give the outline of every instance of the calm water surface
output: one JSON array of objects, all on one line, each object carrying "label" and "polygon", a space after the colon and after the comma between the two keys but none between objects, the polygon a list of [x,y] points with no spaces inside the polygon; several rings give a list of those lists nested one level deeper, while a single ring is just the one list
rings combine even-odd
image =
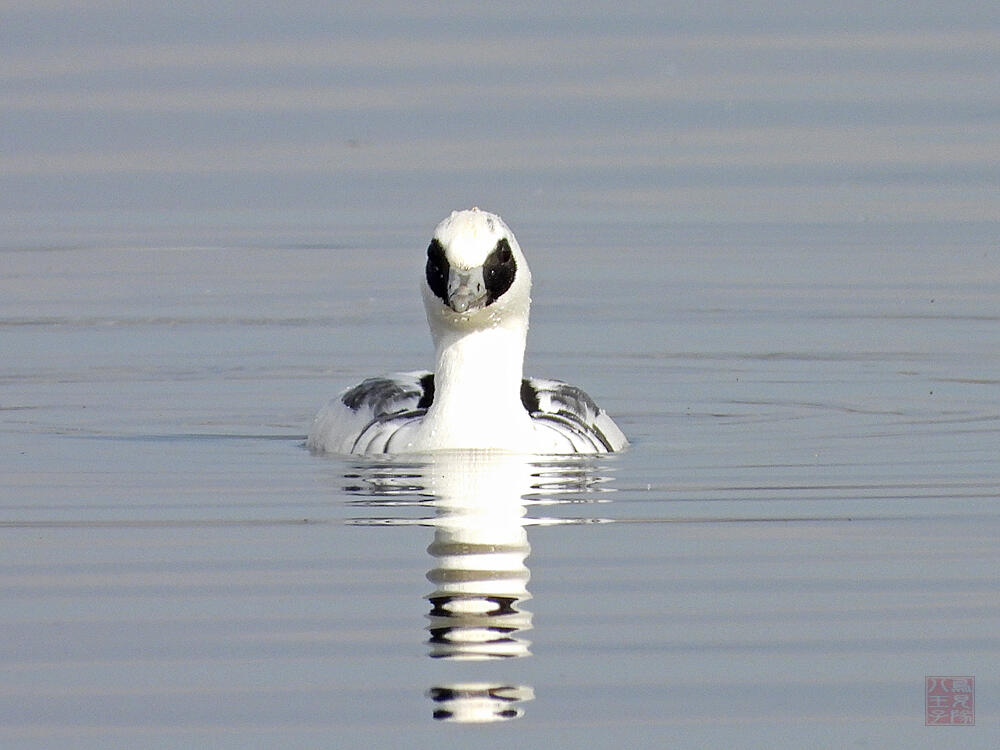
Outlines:
[{"label": "calm water surface", "polygon": [[[227,4],[125,15],[52,2],[9,9],[0,95],[9,148],[0,155],[0,582],[0,744],[4,747],[598,747],[996,747],[1000,742],[1000,254],[998,25],[992,5],[935,8],[768,8],[762,17],[652,5],[611,15],[585,5],[570,17],[555,9],[337,12],[305,2],[246,13]],[[453,454],[392,461],[311,456],[301,444],[322,401],[369,374],[429,366],[431,353],[417,285],[429,232],[446,211],[474,203],[503,214],[516,232],[536,277],[526,373],[577,382],[613,414],[634,444],[621,456],[564,460]],[[975,727],[925,727],[924,676],[975,677]]]},{"label": "calm water surface", "polygon": [[[880,264],[900,263],[890,282],[873,273],[852,229],[813,230],[808,238],[764,236],[717,242],[712,231],[673,232],[664,245],[531,248],[538,280],[528,371],[576,379],[618,416],[635,445],[621,456],[565,462],[458,456],[391,462],[311,456],[301,445],[306,425],[321,400],[367,373],[424,365],[431,353],[412,272],[420,272],[421,248],[78,249],[8,252],[3,297],[4,385],[3,440],[3,735],[10,743],[43,746],[53,743],[234,746],[252,743],[328,746],[547,743],[612,747],[619,743],[796,745],[821,732],[834,745],[927,743],[929,731],[991,733],[995,714],[990,698],[998,669],[998,350],[995,345],[997,280],[975,272],[989,239],[964,226],[964,242],[904,236],[903,247],[878,246]],[[981,696],[975,730],[923,727],[923,676],[973,674]],[[351,274],[331,271],[342,258]]]}]

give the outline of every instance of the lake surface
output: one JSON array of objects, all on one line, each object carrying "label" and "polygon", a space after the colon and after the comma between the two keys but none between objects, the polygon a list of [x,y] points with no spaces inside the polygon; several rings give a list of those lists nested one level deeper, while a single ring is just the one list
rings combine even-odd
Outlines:
[{"label": "lake surface", "polygon": [[[0,582],[0,742],[5,748],[210,747],[997,747],[1000,734],[1000,30],[993,5],[765,8],[761,15],[661,7],[563,12],[555,8],[347,11],[303,3],[134,10],[48,2],[5,9],[0,117],[8,145],[0,156]],[[447,211],[476,203],[502,214],[517,235],[536,279],[526,372],[581,384],[614,416],[634,444],[623,455],[568,459],[451,454],[387,461],[310,455],[302,440],[321,402],[367,375],[429,366],[431,353],[418,287],[428,235]],[[975,726],[925,727],[925,676],[974,677]]]}]

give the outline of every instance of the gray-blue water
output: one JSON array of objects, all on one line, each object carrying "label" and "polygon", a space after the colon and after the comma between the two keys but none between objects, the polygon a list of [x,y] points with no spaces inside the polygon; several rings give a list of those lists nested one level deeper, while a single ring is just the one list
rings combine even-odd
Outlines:
[{"label": "gray-blue water", "polygon": [[[78,4],[5,3],[0,31],[0,743],[6,748],[484,747],[997,747],[1000,734],[1000,19],[995,4],[704,5],[417,7],[292,3]],[[301,442],[320,403],[365,376],[431,364],[418,284],[430,230],[449,210],[475,204],[504,215],[531,262],[535,283],[526,372],[581,384],[616,418],[634,444],[624,455],[580,460],[441,458],[391,462],[311,456]],[[975,726],[925,726],[925,676],[975,677]]]}]

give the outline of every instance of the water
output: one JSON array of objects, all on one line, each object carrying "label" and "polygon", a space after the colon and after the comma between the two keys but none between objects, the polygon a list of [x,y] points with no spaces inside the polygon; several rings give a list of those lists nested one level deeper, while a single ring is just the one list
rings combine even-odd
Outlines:
[{"label": "water", "polygon": [[[10,147],[0,154],[0,456],[0,686],[0,743],[5,747],[609,747],[997,746],[1000,525],[1000,227],[997,18],[994,7],[769,8],[760,16],[639,7],[609,16],[598,8],[558,9],[346,12],[302,4],[240,12],[224,4],[124,15],[51,3],[5,9],[2,118]],[[429,232],[446,211],[475,202],[501,213],[516,232],[536,278],[526,372],[579,383],[615,416],[634,444],[624,455],[578,460],[440,458],[391,462],[312,456],[301,446],[311,415],[334,392],[371,374],[429,366],[430,344],[416,285]],[[975,676],[975,727],[924,726],[924,676]]]}]

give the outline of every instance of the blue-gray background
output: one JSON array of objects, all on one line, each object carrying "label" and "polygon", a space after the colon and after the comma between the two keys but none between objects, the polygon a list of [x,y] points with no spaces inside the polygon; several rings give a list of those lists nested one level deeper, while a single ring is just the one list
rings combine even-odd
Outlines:
[{"label": "blue-gray background", "polygon": [[[121,3],[0,2],[0,741],[4,747],[793,747],[997,747],[1000,716],[1000,545],[1000,15],[996,3],[553,4]],[[535,281],[527,372],[580,383],[623,425],[633,448],[594,467],[607,481],[526,511],[550,526],[529,526],[530,657],[464,665],[426,656],[431,530],[413,522],[434,514],[421,492],[386,499],[364,484],[385,467],[307,454],[300,441],[319,403],[368,374],[428,366],[431,354],[417,286],[430,229],[450,210],[476,204],[505,216],[530,260]],[[523,718],[493,726],[455,727],[432,721],[428,688],[472,680],[531,687]],[[976,676],[976,728],[924,727],[924,675]]]},{"label": "blue-gray background", "polygon": [[404,3],[227,3],[5,2],[0,10],[0,205],[7,238],[68,229],[59,239],[78,242],[90,232],[129,231],[148,241],[157,227],[167,242],[182,228],[197,241],[209,226],[235,234],[368,226],[381,211],[383,226],[428,226],[442,210],[475,202],[524,220],[689,222],[996,221],[1000,216],[997,179],[1000,144],[1000,12],[993,3],[627,3],[621,6],[544,3],[452,3],[433,7]]}]

